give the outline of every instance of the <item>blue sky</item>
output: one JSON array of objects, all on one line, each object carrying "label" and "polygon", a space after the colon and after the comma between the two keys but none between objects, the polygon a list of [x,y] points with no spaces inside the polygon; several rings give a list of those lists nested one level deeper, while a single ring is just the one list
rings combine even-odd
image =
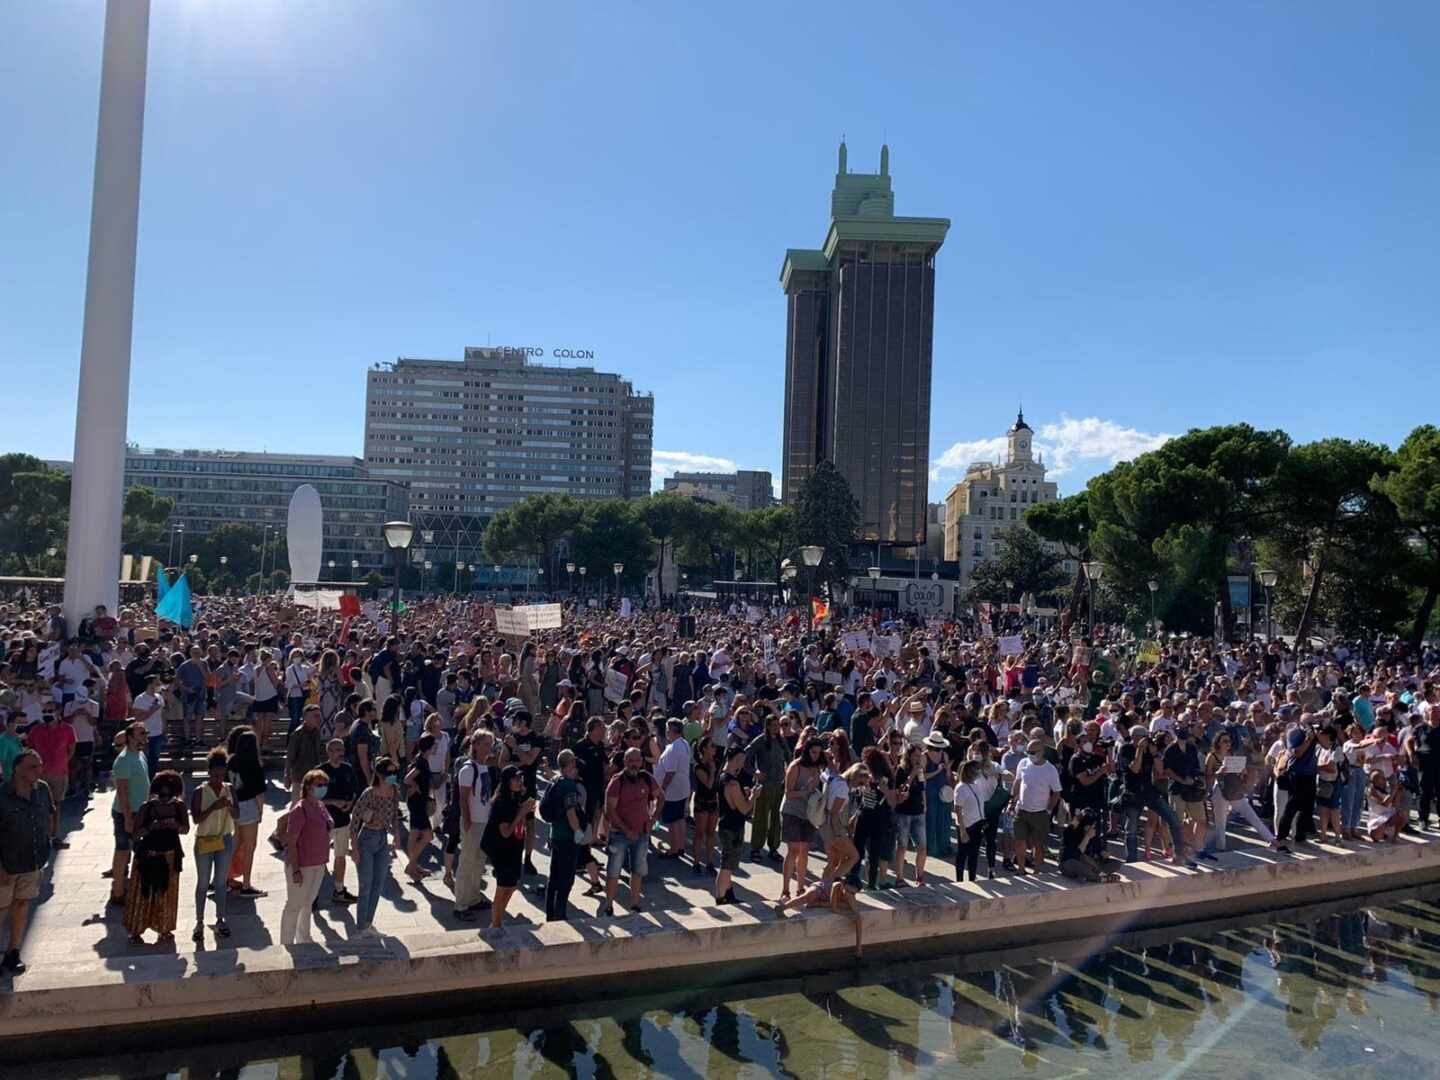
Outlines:
[{"label": "blue sky", "polygon": [[[656,460],[778,468],[785,304],[776,279],[785,247],[816,246],[823,235],[840,134],[847,134],[853,171],[873,170],[888,140],[898,213],[953,219],[938,262],[931,498],[937,500],[969,459],[993,454],[1021,399],[1068,492],[1113,461],[1188,427],[1242,419],[1305,439],[1334,434],[1391,442],[1440,414],[1440,139],[1440,6],[1432,3],[1030,4],[543,4],[159,0],[152,18],[129,437],[145,445],[361,453],[365,367],[400,355],[458,357],[466,343],[578,346],[656,395]],[[103,7],[98,0],[0,4],[0,366],[9,395],[0,447],[68,459],[73,433]]]}]

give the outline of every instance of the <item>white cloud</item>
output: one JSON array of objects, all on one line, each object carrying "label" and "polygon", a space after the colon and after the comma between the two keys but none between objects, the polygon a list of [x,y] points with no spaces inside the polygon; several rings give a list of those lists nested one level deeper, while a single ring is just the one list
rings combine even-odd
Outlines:
[{"label": "white cloud", "polygon": [[[1085,466],[1094,466],[1096,471],[1154,449],[1174,436],[1168,433],[1150,433],[1095,417],[1076,419],[1063,414],[1060,421],[1045,424],[1035,433],[1034,448],[1047,464],[1047,479],[1056,479]],[[958,479],[971,462],[985,460],[1004,460],[1008,440],[1002,437],[955,443],[931,463],[930,479],[937,482]]]},{"label": "white cloud", "polygon": [[962,475],[970,463],[982,461],[992,461],[1005,456],[1007,444],[1006,437],[1002,437],[954,443],[937,459],[933,462],[930,474],[931,480],[938,481],[945,477]]},{"label": "white cloud", "polygon": [[737,463],[727,458],[693,453],[684,451],[654,450],[652,454],[652,475],[656,484],[677,471],[700,471],[730,473],[738,471]]}]

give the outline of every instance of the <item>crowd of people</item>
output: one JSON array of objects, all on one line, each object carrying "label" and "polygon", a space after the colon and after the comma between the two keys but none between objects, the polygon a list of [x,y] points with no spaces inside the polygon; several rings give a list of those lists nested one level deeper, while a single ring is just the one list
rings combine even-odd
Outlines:
[{"label": "crowd of people", "polygon": [[478,601],[442,597],[413,605],[394,626],[383,610],[347,619],[274,597],[202,598],[190,628],[158,623],[145,604],[94,615],[72,629],[57,609],[0,601],[0,906],[9,935],[0,970],[19,973],[28,912],[53,851],[65,848],[64,808],[101,798],[109,808],[114,841],[110,904],[133,942],[174,940],[184,876],[193,875],[193,940],[230,937],[229,907],[261,895],[252,875],[263,844],[284,858],[286,894],[279,943],[310,944],[314,909],[353,904],[355,934],[369,937],[394,858],[416,883],[439,873],[459,919],[501,933],[516,889],[543,881],[545,919],[575,919],[569,896],[581,877],[601,917],[644,911],[651,864],[710,883],[715,905],[738,904],[735,881],[746,860],[778,868],[780,910],[815,905],[856,913],[855,893],[1054,873],[1079,881],[1113,880],[1119,862],[1161,858],[1194,870],[1242,837],[1284,855],[1300,844],[1392,843],[1440,815],[1440,656],[1389,642],[1221,643],[1183,635],[1142,643],[1115,626],[1087,634],[1033,627],[997,634],[975,622],[855,610],[814,625],[797,609],[715,602],[691,606],[683,622],[675,607],[566,605],[561,627],[521,638],[498,635],[492,609]]}]

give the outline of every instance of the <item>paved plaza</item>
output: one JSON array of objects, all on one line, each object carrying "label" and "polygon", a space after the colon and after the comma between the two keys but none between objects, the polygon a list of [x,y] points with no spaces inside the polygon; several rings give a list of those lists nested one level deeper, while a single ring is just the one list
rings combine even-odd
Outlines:
[{"label": "paved plaza", "polygon": [[[230,899],[231,938],[219,943],[208,927],[203,947],[192,943],[194,870],[188,837],[175,942],[132,945],[121,923],[121,909],[107,906],[110,882],[101,875],[110,867],[113,845],[108,809],[111,793],[102,791],[82,810],[72,799],[62,825],[70,849],[57,851],[48,870],[23,953],[32,973],[41,973],[49,962],[101,957],[110,965],[122,965],[126,958],[262,949],[276,944],[285,897],[284,864],[263,839],[273,826],[273,817],[261,823],[261,850],[257,852],[252,881],[268,895],[255,900]],[[453,933],[455,943],[478,939],[488,915],[468,924],[454,918],[452,894],[445,888],[432,846],[432,876],[419,885],[402,876],[403,857],[396,855],[374,922],[381,934],[403,940],[417,934]],[[861,893],[861,908],[883,908],[915,903],[933,904],[941,895],[955,901],[1099,888],[1068,880],[1056,873],[1052,838],[1051,858],[1044,876],[1014,877],[998,867],[995,879],[977,883],[955,883],[953,862],[931,859],[925,887]],[[1305,861],[1373,847],[1367,844],[1313,844],[1289,856],[1275,854],[1254,837],[1231,830],[1229,850],[1194,872],[1158,861],[1117,866],[1124,881],[1203,875],[1285,861]],[[655,914],[713,907],[711,876],[695,873],[689,861],[657,860],[658,836],[652,840],[651,874],[644,891],[651,914],[630,915],[624,878],[617,894],[615,922],[652,918]],[[526,940],[523,930],[544,922],[543,888],[549,861],[543,851],[546,826],[542,823],[535,861],[541,875],[528,878],[513,898],[506,918],[507,934],[489,943],[500,948]],[[780,892],[779,862],[746,860],[735,879],[735,893],[749,914],[774,919],[772,903]],[[316,921],[316,942],[339,953],[379,951],[376,943],[353,943],[353,904],[324,906]],[[613,920],[596,918],[601,898],[584,897],[586,882],[582,875],[571,894],[571,921],[599,926]],[[272,812],[285,807],[284,791],[272,779],[269,804]],[[1404,843],[1426,843],[1425,835],[1406,834]],[[346,881],[352,892],[359,888],[351,865]],[[812,881],[824,859],[811,858]],[[1118,843],[1111,842],[1111,855],[1123,855]],[[207,924],[214,922],[213,907],[207,904]]]}]

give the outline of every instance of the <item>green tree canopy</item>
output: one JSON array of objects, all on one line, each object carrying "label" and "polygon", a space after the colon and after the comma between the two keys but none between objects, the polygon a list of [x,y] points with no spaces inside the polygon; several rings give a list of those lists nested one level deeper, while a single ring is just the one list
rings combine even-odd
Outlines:
[{"label": "green tree canopy", "polygon": [[1194,430],[1092,479],[1087,488],[1089,513],[1095,524],[1090,550],[1106,564],[1106,593],[1123,604],[1131,618],[1143,620],[1149,609],[1147,579],[1160,576],[1170,585],[1170,607],[1179,609],[1188,623],[1203,621],[1210,605],[1219,602],[1228,636],[1234,627],[1227,582],[1230,552],[1241,540],[1260,536],[1268,526],[1271,488],[1290,447],[1289,437],[1282,431],[1260,431],[1245,423]]},{"label": "green tree canopy", "polygon": [[823,560],[813,573],[814,584],[827,583],[833,586],[845,584],[850,574],[849,549],[858,537],[861,519],[859,507],[845,478],[829,460],[822,460],[804,481],[796,498],[794,520],[795,546],[818,545],[824,548]]},{"label": "green tree canopy", "polygon": [[543,566],[560,540],[570,534],[581,518],[583,503],[571,496],[546,493],[528,497],[494,515],[487,525],[482,542],[487,556],[500,563],[521,556],[532,557]]},{"label": "green tree canopy", "polygon": [[972,572],[968,602],[1016,603],[1025,594],[1030,593],[1039,601],[1062,586],[1066,580],[1059,556],[1045,547],[1042,539],[1029,529],[1015,526],[1000,533],[1000,551],[998,557],[986,560]]},{"label": "green tree canopy", "polygon": [[1440,597],[1440,428],[1427,424],[1415,428],[1395,452],[1394,470],[1373,480],[1374,490],[1391,501],[1405,534],[1411,554],[1410,567],[1421,596],[1410,633],[1410,644],[1418,650]]},{"label": "green tree canopy", "polygon": [[1352,574],[1364,560],[1364,552],[1384,537],[1381,530],[1393,533],[1394,521],[1388,501],[1373,489],[1371,482],[1390,473],[1394,457],[1384,446],[1332,437],[1296,447],[1283,459],[1271,490],[1272,515],[1267,532],[1280,557],[1291,566],[1310,566],[1308,593],[1295,630],[1297,638],[1307,638],[1319,615],[1322,592],[1328,575],[1337,561]]},{"label": "green tree canopy", "polygon": [[121,546],[124,553],[162,557],[165,553],[166,527],[175,506],[174,498],[166,496],[157,496],[153,490],[144,486],[130,486],[125,493],[122,514]]},{"label": "green tree canopy", "polygon": [[571,551],[575,562],[588,568],[587,581],[591,584],[613,582],[613,563],[623,563],[622,582],[633,587],[643,581],[651,566],[653,538],[631,502],[620,499],[604,499],[584,502],[582,515],[571,536]]},{"label": "green tree canopy", "polygon": [[752,579],[759,580],[767,579],[778,584],[780,580],[780,564],[796,541],[796,519],[794,510],[790,506],[777,505],[744,512],[741,516],[738,529],[740,545],[753,553],[758,553],[758,559],[752,556],[752,561],[760,564],[751,566]]}]

